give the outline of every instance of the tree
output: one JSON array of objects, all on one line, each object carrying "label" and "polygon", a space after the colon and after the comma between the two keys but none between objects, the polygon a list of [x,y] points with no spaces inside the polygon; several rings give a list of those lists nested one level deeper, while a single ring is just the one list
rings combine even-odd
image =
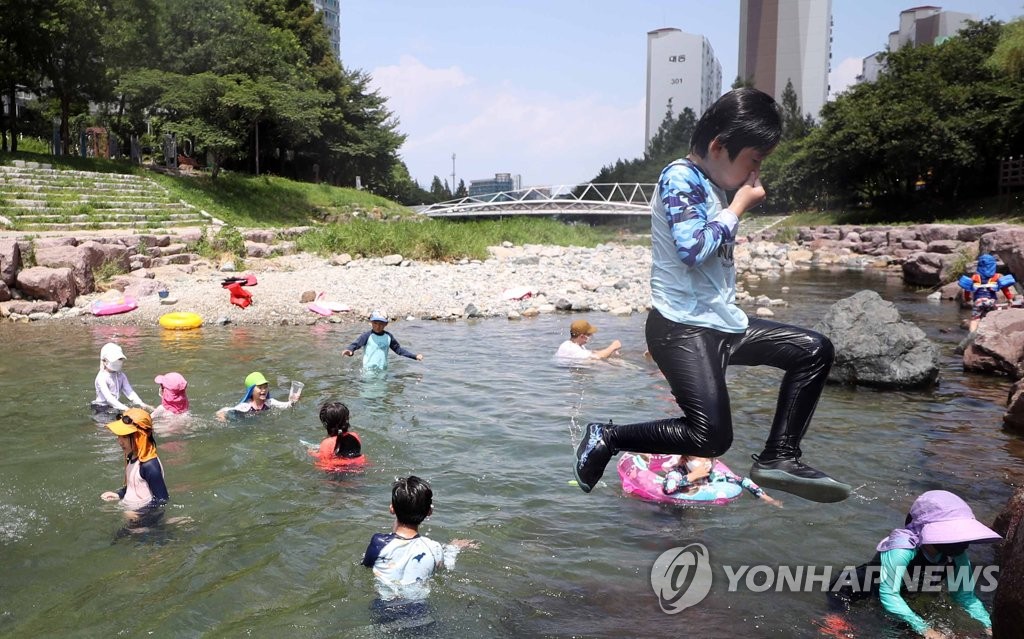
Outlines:
[{"label": "tree", "polygon": [[34,90],[39,87],[43,65],[47,52],[47,43],[58,19],[52,4],[33,0],[0,0],[0,14],[3,18],[0,22],[0,87],[8,106],[6,117],[0,112],[0,150],[17,151],[18,125],[16,101],[18,89]]},{"label": "tree", "polygon": [[756,88],[754,82],[753,77],[742,78],[739,74],[734,80],[731,86],[733,90],[741,88]]},{"label": "tree", "polygon": [[783,127],[782,140],[791,140],[803,138],[808,134],[813,124],[813,119],[809,114],[805,117],[801,112],[797,94],[790,79],[787,83],[782,95]]},{"label": "tree", "polygon": [[459,182],[458,187],[453,195],[455,199],[456,198],[463,198],[468,196],[468,191],[465,184],[464,180],[460,178]]},{"label": "tree", "polygon": [[54,101],[60,120],[60,137],[64,154],[70,153],[70,135],[69,122],[73,113],[87,112],[89,101],[104,101],[109,95],[110,87],[102,57],[101,36],[100,28],[103,22],[103,15],[98,4],[89,0],[55,0],[55,17],[39,35],[45,40],[46,53],[41,62],[41,73],[44,81],[40,86],[40,92]]}]

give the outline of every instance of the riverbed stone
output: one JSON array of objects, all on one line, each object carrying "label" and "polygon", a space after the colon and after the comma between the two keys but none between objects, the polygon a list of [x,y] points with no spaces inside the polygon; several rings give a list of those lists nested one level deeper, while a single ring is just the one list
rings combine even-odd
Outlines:
[{"label": "riverbed stone", "polygon": [[57,302],[59,306],[71,306],[78,295],[73,272],[69,267],[53,268],[37,266],[22,270],[18,273],[17,280],[18,287],[27,294],[39,300],[52,301]]},{"label": "riverbed stone", "polygon": [[52,301],[43,301],[39,300],[33,301],[21,300],[19,301],[11,301],[5,304],[8,313],[15,313],[27,316],[38,313],[54,314],[59,308],[57,303]]},{"label": "riverbed stone", "polygon": [[989,312],[979,323],[973,340],[964,349],[963,364],[966,371],[990,374],[1007,375],[1016,380],[1023,376],[1022,363],[1024,356],[1024,309],[1011,308]]},{"label": "riverbed stone", "polygon": [[903,264],[903,278],[906,283],[921,286],[937,286],[946,279],[948,266],[952,261],[952,256],[936,253],[918,252],[909,256]]},{"label": "riverbed stone", "polygon": [[1007,405],[1007,410],[1004,414],[1003,419],[1004,427],[1015,432],[1024,434],[1024,379],[1019,379],[1013,385],[1010,390]]},{"label": "riverbed stone", "polygon": [[1009,271],[1019,278],[1024,278],[1024,229],[1014,228],[996,231],[982,236],[979,242],[979,252],[984,253],[990,253],[996,256],[1005,264]]},{"label": "riverbed stone", "polygon": [[387,255],[382,258],[382,263],[386,266],[398,266],[402,264],[403,260],[403,256],[399,254],[390,254],[392,255]]},{"label": "riverbed stone", "polygon": [[1016,638],[1024,636],[1024,524],[1024,488],[1018,488],[993,523],[992,528],[1005,538],[997,547],[997,561],[1000,566],[998,577],[998,585],[995,592],[992,612],[993,636],[997,638],[1011,637]]},{"label": "riverbed stone", "polygon": [[0,281],[3,281],[6,285],[11,286],[15,285],[17,272],[22,268],[21,250],[18,242],[13,240],[0,240]]},{"label": "riverbed stone", "polygon": [[886,388],[912,388],[929,387],[935,384],[939,370],[939,351],[921,329],[909,322],[902,320],[894,304],[883,299],[874,291],[865,290],[833,304],[814,329],[830,338],[836,350],[835,361],[827,379],[832,382]]}]

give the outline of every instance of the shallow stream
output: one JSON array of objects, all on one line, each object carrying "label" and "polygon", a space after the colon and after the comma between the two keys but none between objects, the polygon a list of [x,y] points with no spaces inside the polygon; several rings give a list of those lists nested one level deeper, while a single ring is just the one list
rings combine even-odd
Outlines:
[{"label": "shallow stream", "polygon": [[[389,488],[394,477],[414,473],[432,481],[436,510],[420,531],[440,541],[470,537],[481,545],[462,554],[453,572],[438,575],[430,602],[432,623],[400,632],[411,636],[470,637],[595,636],[814,637],[827,607],[821,592],[727,592],[724,565],[844,566],[868,560],[878,539],[900,523],[914,495],[940,487],[961,494],[988,523],[1024,478],[1024,439],[1004,432],[1001,422],[1008,381],[964,374],[953,348],[961,337],[958,311],[950,303],[932,304],[891,277],[868,273],[803,272],[749,287],[752,293],[786,298],[791,306],[776,311],[778,320],[811,326],[832,302],[867,287],[879,291],[941,346],[941,386],[925,393],[827,387],[803,447],[808,461],[857,487],[843,504],[819,505],[779,493],[783,510],[744,497],[724,507],[667,508],[623,496],[613,469],[590,496],[570,484],[574,444],[582,425],[592,420],[640,421],[677,412],[662,376],[642,359],[644,316],[583,315],[599,327],[595,347],[617,338],[623,342],[622,360],[574,369],[558,367],[550,359],[573,319],[563,314],[522,321],[394,322],[389,327],[405,346],[427,357],[421,364],[393,356],[386,379],[363,378],[359,357],[343,358],[339,352],[364,328],[361,324],[306,327],[207,327],[186,333],[150,328],[45,324],[0,326],[0,636],[242,636],[315,637],[387,635],[371,622],[372,574],[359,563],[372,533],[390,530]],[[142,534],[122,534],[122,513],[98,495],[122,485],[123,471],[116,439],[87,413],[101,344],[117,341],[129,356],[124,371],[146,401],[157,402],[155,374],[176,370],[188,378],[193,420],[159,432],[158,446],[172,500],[167,517],[187,520]],[[735,368],[729,372],[737,437],[723,461],[745,475],[768,430],[780,375],[773,370]],[[694,542],[706,544],[716,579],[703,603],[673,616],[662,612],[650,582],[651,566],[662,552]],[[318,405],[329,398],[347,402],[371,464],[362,475],[331,475],[314,468],[300,440],[319,442]],[[263,371],[282,400],[291,378],[306,382],[299,406],[252,420],[222,424],[212,414],[240,400],[242,380],[252,370]],[[900,636],[870,603],[850,614],[860,637]],[[973,637],[981,634],[968,618],[944,610],[940,599],[913,604]],[[982,548],[971,556],[984,564],[992,551]]]}]

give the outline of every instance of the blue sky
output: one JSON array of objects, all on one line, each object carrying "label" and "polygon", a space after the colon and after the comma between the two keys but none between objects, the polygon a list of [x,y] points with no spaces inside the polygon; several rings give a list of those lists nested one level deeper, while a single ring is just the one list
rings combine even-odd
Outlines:
[{"label": "blue sky", "polygon": [[[536,0],[496,1],[348,0],[342,3],[342,60],[347,67],[366,70],[400,122],[399,129],[409,137],[400,152],[414,179],[426,188],[435,174],[450,182],[454,152],[456,181],[488,178],[501,171],[521,175],[524,185],[566,184],[589,180],[607,163],[640,156],[643,152],[646,67],[646,32],[668,26],[707,36],[722,65],[724,90],[737,74],[739,0]],[[860,59],[886,47],[889,32],[898,29],[898,11],[922,4],[889,0],[833,0],[833,56],[830,83],[834,91],[849,84],[860,70]],[[1024,0],[950,0],[934,3],[944,9],[1008,21],[1024,14]]]}]

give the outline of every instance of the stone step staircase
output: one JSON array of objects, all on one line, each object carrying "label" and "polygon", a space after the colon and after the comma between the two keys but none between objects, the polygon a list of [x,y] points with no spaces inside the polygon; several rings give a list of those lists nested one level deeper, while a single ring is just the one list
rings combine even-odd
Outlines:
[{"label": "stone step staircase", "polygon": [[205,226],[212,221],[208,215],[182,201],[174,200],[167,190],[152,180],[138,175],[55,169],[47,164],[14,160],[10,166],[0,166],[0,229],[35,231],[54,231],[92,229],[159,229],[188,226]]}]

